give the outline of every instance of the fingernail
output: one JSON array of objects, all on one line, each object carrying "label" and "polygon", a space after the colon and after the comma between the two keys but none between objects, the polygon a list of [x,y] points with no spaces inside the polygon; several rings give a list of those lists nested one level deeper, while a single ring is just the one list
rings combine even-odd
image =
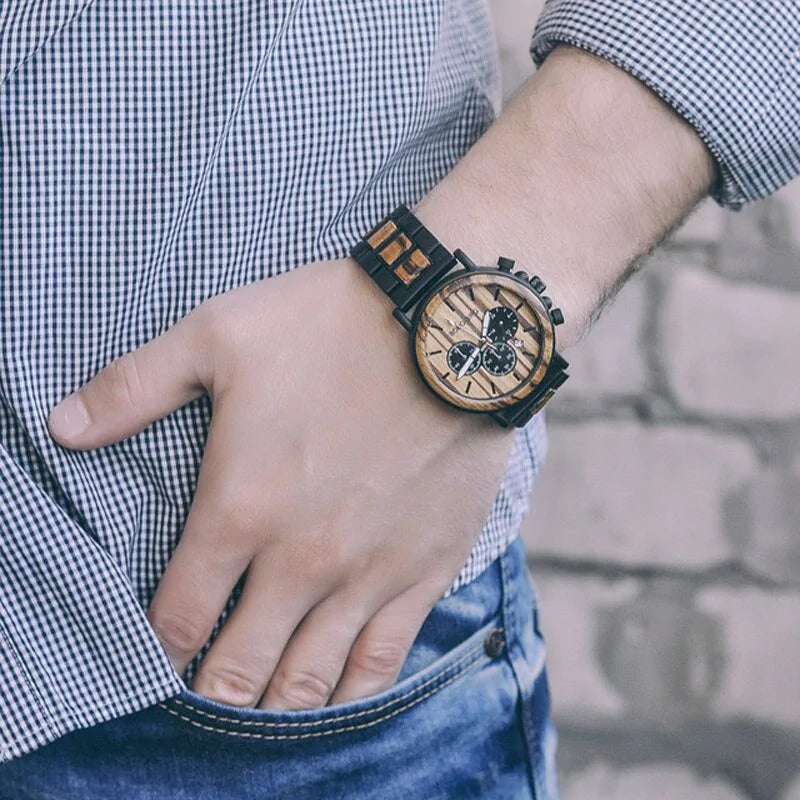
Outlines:
[{"label": "fingernail", "polygon": [[74,393],[68,396],[51,410],[48,419],[48,425],[52,434],[59,438],[68,440],[77,437],[87,429],[92,423],[89,412],[78,393]]}]

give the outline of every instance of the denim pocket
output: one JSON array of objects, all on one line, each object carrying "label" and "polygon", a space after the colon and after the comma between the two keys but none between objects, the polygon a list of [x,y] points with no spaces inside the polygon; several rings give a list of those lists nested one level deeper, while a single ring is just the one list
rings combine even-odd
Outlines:
[{"label": "denim pocket", "polygon": [[176,718],[203,730],[280,741],[357,731],[377,726],[424,702],[491,659],[484,644],[493,630],[503,630],[502,586],[499,562],[494,562],[477,578],[437,603],[426,618],[410,650],[396,683],[383,692],[353,701],[314,709],[291,711],[243,708],[219,703],[186,689],[178,696],[163,703],[162,707]]},{"label": "denim pocket", "polygon": [[188,724],[208,732],[272,741],[298,740],[362,730],[379,725],[417,706],[491,659],[491,651],[487,652],[487,640],[498,641],[502,634],[499,614],[464,641],[426,667],[407,676],[385,691],[359,700],[312,709],[293,711],[244,708],[219,703],[186,689],[180,695],[161,704],[168,713]]}]

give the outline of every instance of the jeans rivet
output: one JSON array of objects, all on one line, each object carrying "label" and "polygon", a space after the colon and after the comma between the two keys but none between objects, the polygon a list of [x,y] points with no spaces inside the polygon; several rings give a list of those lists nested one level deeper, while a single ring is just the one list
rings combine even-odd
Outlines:
[{"label": "jeans rivet", "polygon": [[492,658],[496,658],[504,651],[505,645],[505,640],[504,633],[502,628],[495,628],[488,635],[484,643],[484,648],[487,655]]}]

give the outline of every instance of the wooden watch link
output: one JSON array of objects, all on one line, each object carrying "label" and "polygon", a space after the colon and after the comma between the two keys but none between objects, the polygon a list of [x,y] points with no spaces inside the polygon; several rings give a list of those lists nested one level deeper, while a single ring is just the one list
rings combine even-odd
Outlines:
[{"label": "wooden watch link", "polygon": [[515,261],[500,256],[495,267],[479,267],[460,249],[451,254],[403,204],[366,235],[351,251],[352,256],[397,306],[392,314],[409,331],[412,356],[423,382],[437,396],[450,405],[466,411],[487,413],[502,426],[524,426],[567,378],[567,363],[555,350],[555,327],[563,322],[563,314],[544,293],[546,286],[538,276],[531,277],[523,271],[512,272]]}]

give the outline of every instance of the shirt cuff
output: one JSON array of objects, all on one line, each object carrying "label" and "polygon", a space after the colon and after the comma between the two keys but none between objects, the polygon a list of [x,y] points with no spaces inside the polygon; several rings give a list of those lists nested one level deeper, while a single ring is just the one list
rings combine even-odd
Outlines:
[{"label": "shirt cuff", "polygon": [[581,48],[613,63],[643,82],[694,127],[718,164],[719,178],[711,194],[722,205],[734,209],[770,194],[800,173],[800,110],[795,99],[800,92],[800,0],[782,0],[779,4],[742,3],[730,0],[548,0],[534,30],[530,51],[535,62],[540,65],[555,46],[565,44]]}]

